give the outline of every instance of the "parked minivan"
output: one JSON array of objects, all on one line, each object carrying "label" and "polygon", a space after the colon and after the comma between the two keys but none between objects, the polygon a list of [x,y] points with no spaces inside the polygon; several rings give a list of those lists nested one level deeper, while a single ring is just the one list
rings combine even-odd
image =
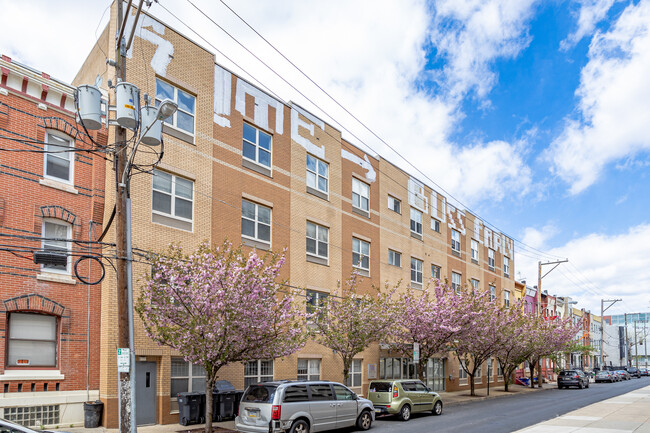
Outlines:
[{"label": "parked minivan", "polygon": [[419,380],[407,379],[399,380],[378,380],[370,383],[368,397],[373,403],[376,414],[386,414],[397,415],[402,421],[408,421],[411,417],[411,413],[424,412],[429,412],[435,415],[442,414],[443,404],[439,394],[431,390]]},{"label": "parked minivan", "polygon": [[361,430],[368,430],[375,418],[372,402],[359,396],[342,384],[328,381],[275,381],[250,385],[243,394],[235,424],[238,431],[250,433],[276,433],[280,432],[301,433],[317,432],[354,426]]}]

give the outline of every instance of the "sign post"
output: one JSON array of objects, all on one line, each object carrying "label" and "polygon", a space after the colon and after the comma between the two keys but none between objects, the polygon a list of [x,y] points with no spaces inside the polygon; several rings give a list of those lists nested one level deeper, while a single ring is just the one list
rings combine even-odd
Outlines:
[{"label": "sign post", "polygon": [[122,372],[126,373],[130,372],[130,348],[117,348],[117,357],[118,373]]}]

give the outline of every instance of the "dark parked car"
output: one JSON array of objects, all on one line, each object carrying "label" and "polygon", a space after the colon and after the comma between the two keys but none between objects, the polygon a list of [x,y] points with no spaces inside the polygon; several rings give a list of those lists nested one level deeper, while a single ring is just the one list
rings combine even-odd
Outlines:
[{"label": "dark parked car", "polygon": [[641,376],[649,376],[650,373],[649,372],[647,368],[643,367],[641,369],[640,367],[640,372]]},{"label": "dark parked car", "polygon": [[626,369],[628,374],[632,377],[640,378],[641,376],[640,370],[635,367],[629,367]]},{"label": "dark parked car", "polygon": [[614,372],[604,370],[597,372],[595,379],[596,384],[597,383],[602,382],[608,382],[612,383],[618,380]]},{"label": "dark parked car", "polygon": [[581,389],[589,387],[589,380],[587,376],[580,370],[563,370],[559,373],[557,381],[559,390],[568,387],[573,386],[577,387]]}]

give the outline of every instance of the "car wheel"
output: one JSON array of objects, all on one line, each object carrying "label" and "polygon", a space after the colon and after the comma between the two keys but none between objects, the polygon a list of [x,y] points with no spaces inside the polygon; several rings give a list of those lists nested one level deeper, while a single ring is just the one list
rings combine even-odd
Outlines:
[{"label": "car wheel", "polygon": [[303,420],[298,420],[292,424],[292,426],[290,430],[290,433],[309,433],[309,426],[307,422]]},{"label": "car wheel", "polygon": [[586,387],[587,388],[589,388],[590,385],[589,382],[587,382]]},{"label": "car wheel", "polygon": [[558,385],[558,389],[562,389],[565,387],[562,385]]},{"label": "car wheel", "polygon": [[359,416],[357,419],[356,424],[357,428],[364,431],[370,429],[370,428],[372,424],[372,417],[369,411],[363,411]]},{"label": "car wheel", "polygon": [[435,403],[432,411],[433,415],[438,416],[442,414],[443,405],[441,400],[440,402],[440,400]]},{"label": "car wheel", "polygon": [[584,385],[581,381],[578,386],[579,389],[583,389],[584,387]]},{"label": "car wheel", "polygon": [[410,419],[411,415],[411,409],[409,405],[405,404],[402,408],[399,413],[399,419],[403,421],[407,421]]}]

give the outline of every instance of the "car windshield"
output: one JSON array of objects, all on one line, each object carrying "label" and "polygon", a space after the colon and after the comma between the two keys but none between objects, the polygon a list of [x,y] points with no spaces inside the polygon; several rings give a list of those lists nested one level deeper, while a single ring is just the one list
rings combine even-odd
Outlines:
[{"label": "car windshield", "polygon": [[275,394],[277,387],[278,386],[260,384],[258,385],[250,385],[242,397],[242,401],[258,403],[271,403]]},{"label": "car windshield", "polygon": [[391,392],[391,383],[389,382],[371,382],[369,386],[369,391],[372,392]]},{"label": "car windshield", "polygon": [[562,371],[560,374],[564,376],[572,376],[576,374],[578,374],[574,371]]}]

